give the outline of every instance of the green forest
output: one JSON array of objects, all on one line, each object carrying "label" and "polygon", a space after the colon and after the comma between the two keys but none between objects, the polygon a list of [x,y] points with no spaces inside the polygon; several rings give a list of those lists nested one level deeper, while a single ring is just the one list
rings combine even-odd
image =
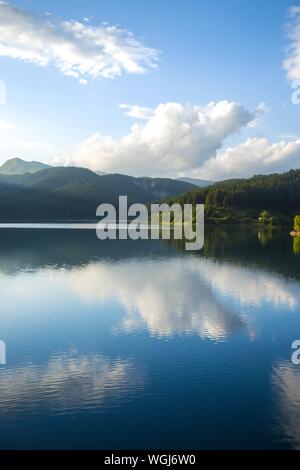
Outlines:
[{"label": "green forest", "polygon": [[[300,170],[291,170],[283,174],[261,175],[246,179],[239,179],[223,181],[206,188],[200,188],[184,194],[176,198],[169,198],[168,203],[193,204],[205,204],[205,208],[206,222],[234,224],[239,223],[255,223],[267,226],[276,226],[285,225],[292,228],[294,224],[294,219],[296,215],[300,214]],[[297,218],[297,224],[299,224],[299,218]]]},{"label": "green forest", "polygon": [[182,181],[158,178],[135,178],[123,175],[108,175],[100,176],[86,169],[52,167],[43,169],[32,174],[14,175],[0,174],[0,220],[17,222],[22,221],[64,221],[95,220],[96,209],[100,203],[111,203],[117,205],[119,195],[127,195],[129,204],[140,202],[148,204],[161,201],[184,204],[205,204],[206,223],[219,224],[258,224],[270,227],[287,226],[292,229],[300,226],[300,217],[294,218],[300,214],[300,170],[291,170],[287,173],[259,176],[255,176],[249,179],[226,180],[206,187],[198,187]]}]

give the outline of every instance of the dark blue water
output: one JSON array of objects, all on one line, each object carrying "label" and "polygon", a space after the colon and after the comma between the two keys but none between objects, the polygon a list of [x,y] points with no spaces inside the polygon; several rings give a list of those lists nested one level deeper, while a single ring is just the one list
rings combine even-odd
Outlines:
[{"label": "dark blue water", "polygon": [[300,448],[300,366],[293,365],[291,343],[300,337],[300,248],[285,232],[263,233],[229,230],[207,230],[204,252],[186,253],[179,242],[141,241],[120,241],[100,242],[93,231],[1,229],[0,235],[0,340],[6,342],[8,364],[0,366],[0,448],[5,449],[265,449]]}]

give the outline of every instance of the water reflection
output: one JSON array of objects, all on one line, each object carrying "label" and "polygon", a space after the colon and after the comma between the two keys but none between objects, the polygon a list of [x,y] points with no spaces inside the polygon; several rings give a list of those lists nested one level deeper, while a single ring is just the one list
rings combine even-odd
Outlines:
[{"label": "water reflection", "polygon": [[279,409],[279,416],[277,424],[279,427],[279,433],[283,433],[286,439],[294,449],[300,449],[300,367],[292,364],[286,361],[281,361],[274,369],[272,380],[277,400],[276,404]]},{"label": "water reflection", "polygon": [[[40,272],[35,278],[36,292],[35,299],[66,297],[68,290],[88,303],[99,301],[103,304],[115,301],[122,309],[122,318],[118,325],[114,323],[111,327],[116,331],[135,332],[146,328],[150,334],[160,337],[195,334],[203,338],[218,340],[226,339],[236,331],[243,330],[251,337],[255,337],[255,324],[246,307],[280,309],[292,312],[298,307],[300,298],[298,282],[287,279],[281,275],[244,263],[212,256],[211,253],[216,251],[216,242],[206,245],[206,253],[192,256],[184,252],[176,252],[173,247],[157,242],[113,242],[101,243],[91,234],[74,233],[45,235],[40,236],[37,240],[40,245],[32,247],[32,242],[26,238],[23,246],[15,245],[18,249],[16,253],[11,249],[2,254],[0,266],[2,273],[6,273],[5,283],[0,284],[0,294],[4,304],[10,305],[11,292],[14,291],[15,302],[26,305],[33,280],[28,273]],[[235,245],[229,245],[230,237],[226,236],[227,247],[233,249]],[[48,243],[42,250],[43,236],[45,236]],[[80,251],[77,243],[82,243]],[[13,246],[6,240],[8,246]]]},{"label": "water reflection", "polygon": [[195,333],[202,337],[207,337],[213,339],[222,339],[243,326],[243,320],[237,315],[222,305],[213,294],[209,285],[202,276],[201,266],[199,270],[193,260],[175,259],[154,261],[146,260],[142,262],[135,260],[118,263],[104,263],[95,264],[69,274],[69,280],[77,292],[88,300],[97,298],[103,301],[113,298],[117,299],[125,311],[121,326],[128,332],[136,331],[145,326],[151,334],[162,336],[170,336],[176,334],[184,334]]},{"label": "water reflection", "polygon": [[300,238],[298,237],[294,237],[293,242],[293,251],[295,255],[299,255],[300,253]]},{"label": "water reflection", "polygon": [[260,230],[258,233],[258,239],[261,244],[261,245],[265,246],[272,241],[274,237],[274,233],[272,229],[266,229],[264,230]]},{"label": "water reflection", "polygon": [[164,336],[195,333],[202,337],[214,339],[223,339],[242,327],[252,331],[249,320],[233,302],[257,306],[268,302],[273,308],[280,307],[290,310],[296,309],[299,299],[298,286],[279,277],[275,277],[268,273],[203,259],[187,258],[189,259],[176,258],[171,260],[141,261],[135,260],[117,263],[97,263],[69,273],[68,278],[76,292],[89,301],[96,299],[106,301],[111,298],[116,298],[126,312],[122,322],[123,328],[128,332],[136,331],[145,326],[152,335]]},{"label": "water reflection", "polygon": [[[99,242],[93,231],[0,231],[0,338],[7,342],[8,365],[0,370],[0,447],[59,446],[66,437],[70,447],[115,448],[125,446],[129,448],[153,448],[226,447],[277,448],[279,439],[285,445],[300,448],[300,369],[281,361],[300,330],[300,273],[299,258],[290,236],[276,231],[266,240],[258,239],[257,232],[207,230],[204,251],[192,254],[181,251],[180,244],[155,241],[138,242],[126,241]],[[277,397],[270,414],[270,370],[273,370],[272,385]],[[278,426],[275,433],[270,424],[275,420]],[[157,434],[157,428],[165,430]]]},{"label": "water reflection", "polygon": [[230,264],[230,263],[205,260],[200,263],[199,270],[203,276],[219,294],[221,293],[240,303],[256,307],[260,306],[264,303],[269,304],[272,308],[282,307],[288,310],[294,310],[298,304],[299,300],[299,287],[297,283],[287,280],[281,276],[266,272],[262,270]]},{"label": "water reflection", "polygon": [[0,416],[22,413],[33,413],[37,408],[46,409],[49,414],[65,414],[93,410],[102,410],[108,407],[121,405],[123,401],[127,400],[143,387],[142,376],[136,369],[131,361],[121,359],[111,360],[99,355],[78,357],[71,354],[54,356],[48,363],[30,363],[11,368],[1,369],[0,374]]}]

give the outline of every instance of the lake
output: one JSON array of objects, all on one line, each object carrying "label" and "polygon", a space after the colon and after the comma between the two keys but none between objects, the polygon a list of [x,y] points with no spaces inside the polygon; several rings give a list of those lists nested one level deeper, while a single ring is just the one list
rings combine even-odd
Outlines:
[{"label": "lake", "polygon": [[94,230],[32,229],[0,228],[0,339],[6,343],[6,365],[0,366],[0,449],[281,449],[300,448],[300,366],[292,364],[292,342],[300,338],[300,251],[298,242],[282,231],[260,232],[244,229],[218,229],[206,228],[204,251],[185,253],[180,242],[154,241],[98,241]]}]

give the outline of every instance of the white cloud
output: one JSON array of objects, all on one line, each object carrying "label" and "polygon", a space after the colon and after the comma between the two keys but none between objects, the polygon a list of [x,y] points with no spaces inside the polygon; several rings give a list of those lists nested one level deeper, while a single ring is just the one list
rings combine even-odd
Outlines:
[{"label": "white cloud", "polygon": [[0,55],[13,58],[43,66],[53,65],[64,75],[76,78],[83,84],[92,79],[105,78],[112,78],[125,72],[131,74],[143,73],[156,65],[159,54],[157,50],[146,47],[134,37],[132,33],[119,27],[107,25],[93,26],[85,22],[59,20],[50,15],[38,16],[11,5],[4,1],[0,1]]},{"label": "white cloud", "polygon": [[287,52],[287,56],[283,64],[283,66],[287,74],[287,78],[292,81],[299,80],[300,78],[300,6],[295,6],[290,8],[290,14],[292,18],[291,22],[288,26],[288,31],[290,42]]},{"label": "white cloud", "polygon": [[265,138],[250,138],[233,148],[229,148],[215,157],[205,162],[199,173],[206,178],[222,179],[236,177],[249,177],[255,174],[260,173],[264,174],[267,173],[287,171],[288,169],[300,167],[300,139],[293,141],[287,141],[283,140],[275,143],[271,143]]},{"label": "white cloud", "polygon": [[142,107],[135,105],[121,104],[118,106],[122,109],[123,109],[127,110],[126,115],[133,118],[141,119],[145,119],[147,120],[151,118],[149,117],[152,117],[154,113],[152,109],[147,107]]},{"label": "white cloud", "polygon": [[262,123],[263,120],[266,115],[266,114],[270,112],[270,109],[266,102],[262,102],[257,106],[256,111],[256,119],[253,120],[249,125],[249,127],[254,128],[261,127]]},{"label": "white cloud", "polygon": [[300,6],[292,6],[289,10],[290,14],[293,16],[298,15],[300,12]]},{"label": "white cloud", "polygon": [[300,138],[288,136],[276,142],[270,142],[266,137],[252,137],[233,147],[224,148],[226,144],[226,139],[247,127],[258,127],[263,116],[270,110],[265,103],[261,103],[254,112],[250,112],[238,103],[222,101],[201,106],[188,104],[168,103],[161,104],[154,109],[123,104],[119,106],[126,110],[128,116],[146,121],[135,123],[128,134],[117,140],[112,137],[96,133],[85,141],[70,155],[65,155],[56,159],[56,164],[70,164],[108,172],[119,172],[139,176],[171,176],[176,177],[186,175],[208,179],[218,180],[235,177],[249,177],[257,173],[265,174],[284,171],[300,167]]},{"label": "white cloud", "polygon": [[109,172],[123,172],[135,175],[156,175],[178,176],[183,174],[197,172],[206,161],[217,154],[217,150],[222,147],[226,138],[238,132],[257,118],[257,112],[250,112],[238,103],[223,101],[210,103],[205,106],[194,105],[190,104],[184,105],[177,103],[165,103],[161,104],[151,112],[148,108],[130,107],[128,112],[137,117],[146,119],[146,123],[135,123],[128,134],[117,140],[110,136],[106,136],[99,133],[94,134],[79,146],[72,155],[64,156],[57,159],[56,163],[72,164]]}]

